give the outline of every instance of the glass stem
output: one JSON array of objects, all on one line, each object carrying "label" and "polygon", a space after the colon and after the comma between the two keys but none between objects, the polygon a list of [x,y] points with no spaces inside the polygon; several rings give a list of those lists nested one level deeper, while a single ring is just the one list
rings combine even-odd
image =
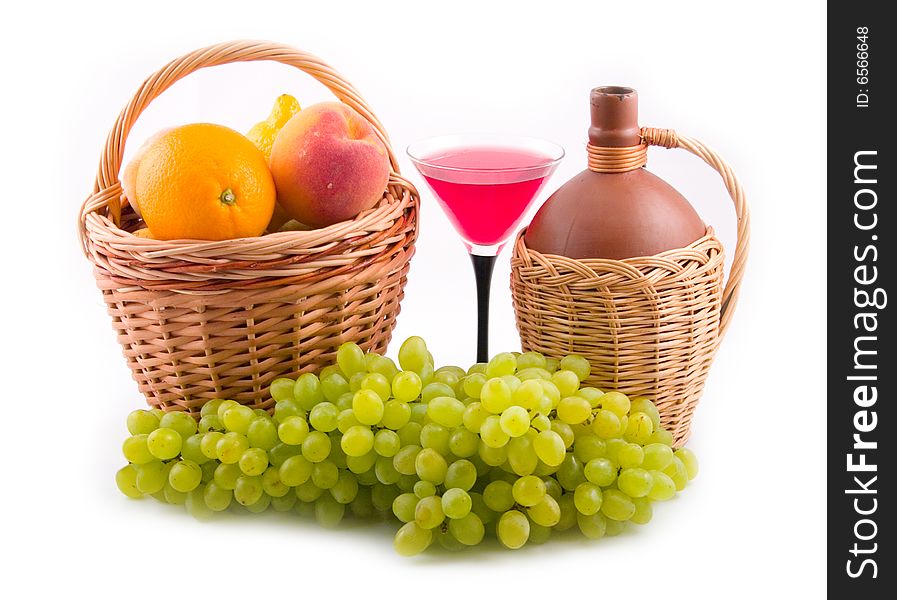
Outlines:
[{"label": "glass stem", "polygon": [[475,274],[477,295],[477,362],[488,362],[489,358],[488,349],[488,336],[489,304],[491,281],[496,259],[496,255],[486,256],[470,254]]}]

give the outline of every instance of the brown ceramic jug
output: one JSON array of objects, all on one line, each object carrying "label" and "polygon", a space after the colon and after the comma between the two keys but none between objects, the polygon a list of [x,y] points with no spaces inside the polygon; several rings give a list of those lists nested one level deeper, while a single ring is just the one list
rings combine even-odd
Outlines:
[{"label": "brown ceramic jug", "polygon": [[526,246],[543,254],[555,254],[579,259],[590,258],[622,259],[654,255],[664,251],[687,246],[705,234],[706,226],[687,200],[670,185],[644,168],[646,149],[640,136],[637,92],[632,88],[609,86],[591,90],[591,126],[589,130],[589,168],[581,172],[555,191],[537,213],[525,234]]}]

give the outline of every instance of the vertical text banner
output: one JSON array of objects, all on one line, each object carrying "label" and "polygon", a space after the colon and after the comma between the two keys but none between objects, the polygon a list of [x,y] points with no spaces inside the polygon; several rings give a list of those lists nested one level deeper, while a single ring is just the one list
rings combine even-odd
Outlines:
[{"label": "vertical text banner", "polygon": [[[894,312],[892,307],[895,277],[894,242],[897,232],[894,213],[896,168],[892,116],[896,109],[893,78],[896,30],[885,12],[886,3],[829,2],[828,27],[828,118],[827,199],[828,269],[827,292],[828,324],[828,580],[831,596],[869,599],[894,598],[897,587],[897,563],[895,559],[894,494],[897,457],[897,423],[894,406],[897,401]],[[797,297],[813,302],[813,290],[809,289]],[[806,410],[812,410],[812,399],[806,399]],[[795,391],[799,400],[799,383]]]}]

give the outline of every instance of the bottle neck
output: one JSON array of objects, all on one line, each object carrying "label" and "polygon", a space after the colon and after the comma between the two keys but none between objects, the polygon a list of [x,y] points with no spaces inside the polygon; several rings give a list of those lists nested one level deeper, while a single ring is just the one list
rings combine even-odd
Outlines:
[{"label": "bottle neck", "polygon": [[590,170],[600,173],[622,173],[640,168],[646,164],[647,147],[642,140],[638,123],[638,93],[632,88],[613,86],[605,86],[593,89],[590,96],[591,114],[591,125],[589,129],[588,164]]}]

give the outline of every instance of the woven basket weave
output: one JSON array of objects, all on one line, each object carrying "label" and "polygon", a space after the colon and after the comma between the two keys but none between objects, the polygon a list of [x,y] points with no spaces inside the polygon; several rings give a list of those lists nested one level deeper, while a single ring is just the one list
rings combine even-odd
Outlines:
[{"label": "woven basket weave", "polygon": [[554,255],[543,255],[526,247],[524,230],[517,236],[512,261],[511,289],[523,350],[534,350],[556,358],[572,352],[586,356],[593,368],[588,383],[604,390],[619,390],[629,395],[649,397],[658,405],[664,426],[672,432],[677,447],[688,439],[691,420],[718,345],[730,322],[736,303],[749,248],[749,213],[741,187],[727,163],[698,141],[677,134],[671,130],[646,128],[641,131],[645,147],[628,152],[602,152],[590,148],[590,169],[600,160],[617,161],[622,172],[644,164],[646,145],[686,149],[704,160],[721,174],[735,207],[738,220],[737,239],[729,280],[723,285],[723,247],[709,226],[704,236],[687,247],[651,256],[623,260],[589,259],[580,260]]},{"label": "woven basket weave", "polygon": [[[79,227],[83,250],[94,265],[94,273],[133,376],[151,406],[196,413],[204,402],[214,398],[232,399],[255,408],[271,408],[268,386],[275,378],[312,370],[335,359],[335,349],[343,342],[354,341],[367,351],[384,352],[396,320],[417,233],[418,195],[413,185],[402,177],[384,129],[355,89],[320,59],[289,47],[265,42],[233,42],[203,48],[175,60],[147,79],[119,116],[108,137],[93,192],[81,207]],[[191,240],[159,241],[137,237],[129,233],[141,226],[134,212],[122,209],[122,190],[118,177],[125,143],[133,124],[149,103],[178,80],[199,69],[231,62],[273,60],[307,72],[367,119],[389,150],[391,173],[383,198],[375,207],[346,222],[311,231],[273,233],[261,237],[209,242]]]}]

